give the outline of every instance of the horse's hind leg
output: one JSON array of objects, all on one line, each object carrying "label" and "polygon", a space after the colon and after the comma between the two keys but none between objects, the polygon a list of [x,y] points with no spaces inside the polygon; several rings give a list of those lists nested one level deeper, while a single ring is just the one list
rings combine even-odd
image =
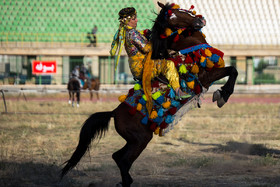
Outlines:
[{"label": "horse's hind leg", "polygon": [[112,156],[119,168],[122,178],[122,186],[127,187],[131,185],[133,181],[132,177],[130,176],[129,171],[133,163],[138,157],[146,147],[152,138],[153,134],[147,127],[141,124],[141,120],[142,116],[137,113],[135,115],[131,116],[128,112],[129,107],[125,104],[121,104],[115,111],[115,126],[117,131],[127,142],[125,146],[121,149],[113,154]]},{"label": "horse's hind leg", "polygon": [[69,99],[68,103],[71,104],[71,91],[67,92],[69,93]]}]

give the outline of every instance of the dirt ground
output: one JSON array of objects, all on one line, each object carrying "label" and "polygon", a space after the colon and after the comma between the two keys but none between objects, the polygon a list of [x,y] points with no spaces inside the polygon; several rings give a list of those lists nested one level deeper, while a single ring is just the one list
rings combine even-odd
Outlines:
[{"label": "dirt ground", "polygon": [[[131,174],[134,180],[132,187],[221,187],[251,187],[280,186],[280,94],[260,95],[237,95],[232,96],[227,104],[221,110],[212,103],[210,95],[205,95],[201,109],[196,109],[188,113],[173,130],[163,137],[155,136],[131,168]],[[63,162],[70,157],[77,144],[79,127],[64,125],[68,128],[53,129],[48,123],[48,128],[41,132],[36,128],[36,118],[30,128],[19,127],[26,131],[26,135],[21,134],[20,141],[24,142],[23,138],[27,141],[8,149],[14,152],[6,151],[9,142],[15,142],[16,136],[12,137],[12,125],[13,121],[25,120],[21,116],[7,115],[2,114],[0,118],[1,123],[12,124],[8,127],[0,126],[0,137],[1,142],[0,149],[0,186],[37,186],[41,187],[54,186],[71,186],[76,187],[80,186],[103,187],[115,186],[121,179],[119,171],[111,156],[116,151],[125,144],[124,140],[117,134],[111,121],[110,128],[105,137],[98,142],[93,142],[92,147],[76,167],[60,182],[58,176]],[[41,108],[45,107],[43,112],[47,112],[47,107],[60,105],[61,100],[67,103],[67,99],[62,99],[58,97],[27,97],[28,102],[39,102]],[[115,97],[104,97],[98,104],[91,111],[106,110],[118,104]],[[88,114],[79,114],[76,108],[73,114],[78,116],[76,124],[80,124],[87,118]],[[35,152],[28,152],[30,144],[39,145]],[[17,97],[9,97],[7,103],[18,102]],[[90,102],[88,98],[82,98],[81,108],[83,109],[83,104]],[[46,123],[44,117],[38,116],[38,123]],[[73,120],[68,116],[64,115],[62,121]],[[49,129],[58,132],[54,135],[48,134]],[[59,142],[52,141],[52,135],[56,137]],[[60,145],[61,152],[57,151],[56,144]],[[21,102],[25,102],[23,98],[19,98]],[[68,109],[62,109],[65,114]],[[55,119],[49,119],[55,124]],[[30,130],[30,140],[27,136]],[[59,133],[64,134],[59,139]]]}]

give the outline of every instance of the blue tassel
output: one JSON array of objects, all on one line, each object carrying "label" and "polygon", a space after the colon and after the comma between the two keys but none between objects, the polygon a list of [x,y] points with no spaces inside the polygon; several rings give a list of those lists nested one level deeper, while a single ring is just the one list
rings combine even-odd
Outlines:
[{"label": "blue tassel", "polygon": [[170,91],[168,96],[172,99],[175,98],[175,92],[172,87],[171,89],[170,87]]},{"label": "blue tassel", "polygon": [[172,100],[171,103],[171,105],[178,108],[180,106],[180,102],[175,100]]},{"label": "blue tassel", "polygon": [[148,122],[148,117],[146,115],[141,121],[142,124],[146,125]]},{"label": "blue tassel", "polygon": [[181,86],[182,88],[186,88],[187,87],[186,84],[185,80],[181,80]]},{"label": "blue tassel", "polygon": [[146,102],[143,98],[143,97],[139,100],[139,104],[140,102],[143,106],[147,103]]},{"label": "blue tassel", "polygon": [[216,63],[217,61],[218,63],[219,58],[220,58],[217,54],[213,54],[210,59],[212,61]]},{"label": "blue tassel", "polygon": [[161,106],[160,109],[158,111],[158,116],[162,117],[164,113],[164,110]]},{"label": "blue tassel", "polygon": [[165,100],[164,95],[163,95],[159,97],[156,101],[160,106],[164,101]]},{"label": "blue tassel", "polygon": [[163,121],[161,120],[163,120],[161,116],[160,118],[159,116],[152,121],[159,124]]},{"label": "blue tassel", "polygon": [[171,115],[168,115],[165,120],[165,122],[169,124],[173,122],[174,119],[173,118]]},{"label": "blue tassel", "polygon": [[204,62],[200,62],[200,65],[205,68],[206,66],[206,59]]}]

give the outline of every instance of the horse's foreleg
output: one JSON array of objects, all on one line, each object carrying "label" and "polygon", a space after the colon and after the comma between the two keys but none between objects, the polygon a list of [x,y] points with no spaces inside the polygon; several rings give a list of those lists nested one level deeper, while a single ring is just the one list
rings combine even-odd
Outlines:
[{"label": "horse's foreleg", "polygon": [[89,90],[90,94],[90,100],[92,100],[93,96],[92,90]]},{"label": "horse's foreleg", "polygon": [[69,98],[68,103],[71,104],[71,92],[69,90],[68,95],[69,93]]},{"label": "horse's foreleg", "polygon": [[73,90],[71,93],[72,103],[72,107],[74,107],[74,106],[75,92]]},{"label": "horse's foreleg", "polygon": [[213,102],[216,101],[218,106],[221,107],[227,102],[230,96],[234,91],[234,88],[237,76],[238,76],[238,73],[235,67],[231,66],[228,67],[215,69],[213,69],[208,72],[204,70],[200,71],[203,72],[199,74],[199,79],[202,85],[207,88],[214,82],[227,76],[229,76],[228,80],[227,81],[224,86],[221,87],[221,90],[218,90],[213,93]]},{"label": "horse's foreleg", "polygon": [[79,107],[80,99],[80,92],[79,89],[76,93],[77,105],[77,107]]}]

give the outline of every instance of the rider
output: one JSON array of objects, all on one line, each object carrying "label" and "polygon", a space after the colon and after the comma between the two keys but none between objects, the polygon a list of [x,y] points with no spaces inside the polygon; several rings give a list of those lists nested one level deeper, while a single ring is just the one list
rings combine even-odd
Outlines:
[{"label": "rider", "polygon": [[81,88],[82,86],[82,84],[80,79],[79,78],[80,74],[79,73],[79,66],[74,66],[76,67],[72,70],[72,74],[71,78],[73,78],[79,81]]},{"label": "rider", "polygon": [[[125,48],[129,58],[129,63],[130,69],[134,77],[139,80],[142,80],[147,72],[143,72],[145,62],[145,58],[147,58],[149,52],[151,52],[151,45],[145,35],[148,31],[146,29],[143,34],[136,30],[138,20],[137,19],[137,14],[135,8],[131,7],[127,7],[120,10],[119,15],[119,19],[120,23],[119,28],[116,34],[112,43],[112,47],[110,52],[113,56],[119,48],[119,54],[121,53],[122,45],[124,41]],[[167,78],[171,86],[175,91],[176,95],[180,98],[185,98],[189,96],[181,91],[179,81],[179,76],[175,66],[173,62],[169,60],[163,59],[158,59],[156,60],[151,60],[153,64],[148,74],[150,74],[151,78],[154,78],[162,74]]]}]

